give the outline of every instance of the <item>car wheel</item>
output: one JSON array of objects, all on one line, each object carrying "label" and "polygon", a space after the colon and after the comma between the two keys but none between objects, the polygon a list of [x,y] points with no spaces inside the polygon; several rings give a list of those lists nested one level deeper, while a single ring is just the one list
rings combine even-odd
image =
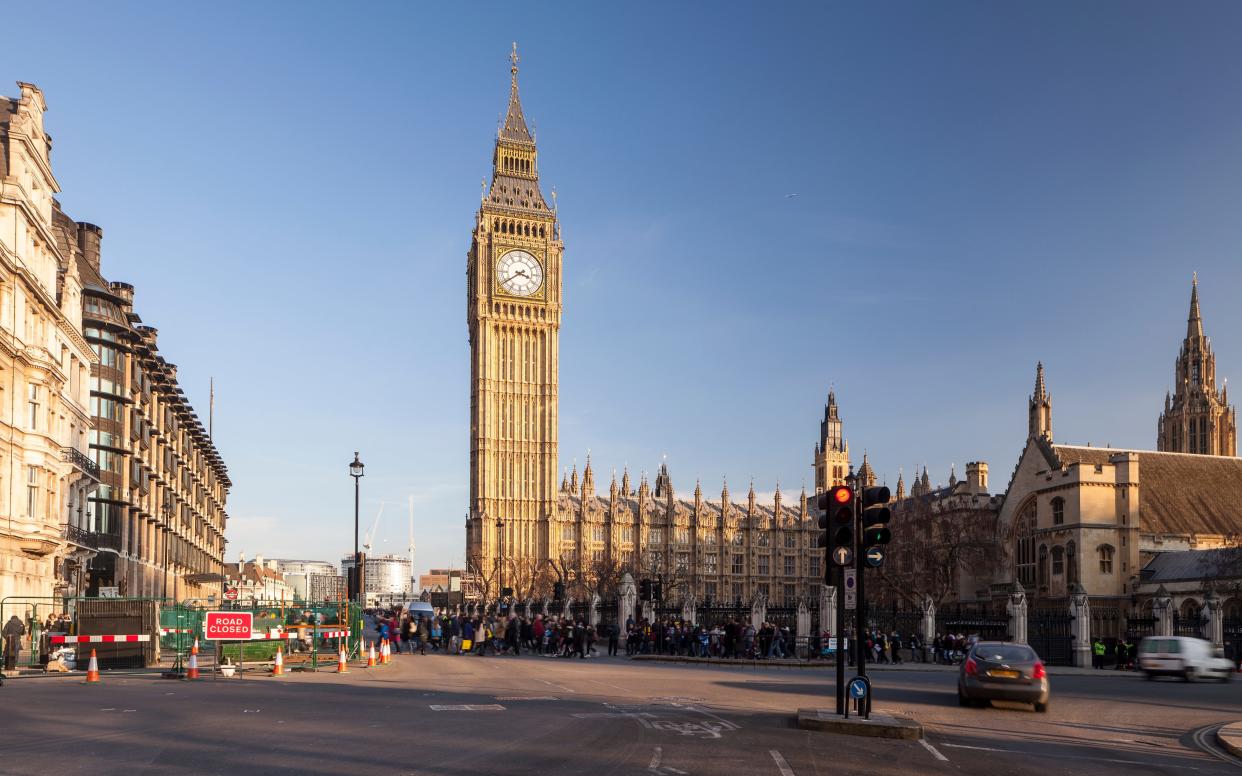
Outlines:
[{"label": "car wheel", "polygon": [[1190,682],[1193,677],[1193,673],[1191,669],[1185,669],[1182,674],[1182,678],[1184,682]]},{"label": "car wheel", "polygon": [[1048,710],[1048,702],[1035,702],[1034,705],[1034,710],[1038,713],[1046,713]]},{"label": "car wheel", "polygon": [[1149,681],[1154,681],[1155,677],[1154,673],[1150,671],[1144,671],[1145,679]]}]

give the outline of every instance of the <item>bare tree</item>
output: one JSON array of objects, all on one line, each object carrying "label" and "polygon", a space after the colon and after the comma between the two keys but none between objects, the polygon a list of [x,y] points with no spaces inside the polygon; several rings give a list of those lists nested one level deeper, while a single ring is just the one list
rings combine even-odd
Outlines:
[{"label": "bare tree", "polygon": [[918,606],[924,598],[930,598],[937,606],[958,597],[964,577],[991,578],[997,569],[999,550],[996,531],[996,512],[983,509],[942,510],[930,500],[914,499],[895,507],[891,527],[895,540],[887,548],[887,557],[877,576],[880,584],[876,600],[905,601]]}]

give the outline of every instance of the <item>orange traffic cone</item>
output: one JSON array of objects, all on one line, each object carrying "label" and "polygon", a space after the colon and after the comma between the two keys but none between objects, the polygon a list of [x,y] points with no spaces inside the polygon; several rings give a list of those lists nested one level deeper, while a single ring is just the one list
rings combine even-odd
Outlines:
[{"label": "orange traffic cone", "polygon": [[371,642],[369,655],[367,664],[367,668],[376,667],[376,654],[375,649],[374,642]]},{"label": "orange traffic cone", "polygon": [[185,678],[188,680],[194,680],[199,678],[199,669],[197,659],[197,649],[193,649],[190,655],[186,674]]},{"label": "orange traffic cone", "polygon": [[390,662],[390,649],[388,640],[386,639],[382,641],[381,648],[381,664],[387,664]]},{"label": "orange traffic cone", "polygon": [[283,659],[283,647],[278,646],[272,671],[272,676],[284,676]]},{"label": "orange traffic cone", "polygon": [[390,640],[386,640],[384,644],[384,661],[386,664],[391,662],[392,658],[392,646]]},{"label": "orange traffic cone", "polygon": [[344,647],[341,647],[339,651],[337,671],[338,674],[348,673],[348,670],[346,662],[346,653]]},{"label": "orange traffic cone", "polygon": [[100,677],[97,659],[96,650],[92,649],[89,661],[86,679],[86,683],[100,683]]}]

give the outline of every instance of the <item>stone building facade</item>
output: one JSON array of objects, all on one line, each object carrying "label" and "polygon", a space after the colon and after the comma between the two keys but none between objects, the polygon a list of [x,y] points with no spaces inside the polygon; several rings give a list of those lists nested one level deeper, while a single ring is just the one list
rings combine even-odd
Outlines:
[{"label": "stone building facade", "polygon": [[4,441],[0,445],[0,596],[45,597],[77,593],[84,585],[84,569],[95,551],[89,542],[79,541],[89,499],[99,482],[98,470],[87,454],[91,419],[89,408],[89,376],[97,359],[80,332],[82,283],[72,252],[58,241],[55,229],[56,193],[60,190],[51,168],[51,139],[44,127],[45,99],[33,84],[19,83],[20,97],[0,99],[0,285],[0,424]]},{"label": "stone building facade", "polygon": [[83,333],[98,358],[91,375],[91,455],[100,468],[101,485],[91,500],[90,533],[98,551],[91,564],[88,595],[103,587],[117,587],[122,595],[184,599],[219,595],[224,567],[227,492],[231,485],[223,460],[178,383],[176,366],[166,360],[158,350],[156,329],[143,323],[134,309],[134,286],[105,280],[101,273],[102,230],[91,224],[77,223],[62,215],[65,238],[76,233],[79,245],[78,270],[83,280]]},{"label": "stone building facade", "polygon": [[1197,276],[1193,280],[1187,332],[1175,364],[1175,386],[1172,394],[1166,393],[1164,409],[1159,418],[1157,433],[1157,450],[1209,455],[1236,456],[1237,431],[1236,424],[1236,410],[1228,403],[1227,386],[1217,389],[1215,356],[1204,330],[1200,309]]},{"label": "stone building facade", "polygon": [[105,281],[100,274],[101,228],[68,217],[53,196],[60,190],[51,170],[51,141],[42,122],[47,103],[38,87],[20,82],[18,99],[0,99],[0,291],[0,365],[0,420],[6,442],[0,448],[0,595],[27,598],[99,594],[101,588],[116,588],[121,595],[200,597],[218,593],[223,569],[224,502],[229,483],[224,465],[176,381],[176,367],[164,361],[157,350],[155,329],[143,326],[132,308],[133,286]]}]

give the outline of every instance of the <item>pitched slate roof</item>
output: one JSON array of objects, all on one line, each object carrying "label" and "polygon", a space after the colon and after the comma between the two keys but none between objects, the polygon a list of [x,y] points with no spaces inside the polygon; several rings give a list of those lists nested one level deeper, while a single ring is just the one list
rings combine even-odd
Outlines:
[{"label": "pitched slate roof", "polygon": [[1141,503],[1140,526],[1144,533],[1242,535],[1242,458],[1062,445],[1048,445],[1058,466],[1079,463],[1090,465],[1110,464],[1112,456],[1122,453],[1137,454]]},{"label": "pitched slate roof", "polygon": [[1141,578],[1143,582],[1166,582],[1190,580],[1235,578],[1242,577],[1242,548],[1178,551],[1157,553],[1143,569]]}]

